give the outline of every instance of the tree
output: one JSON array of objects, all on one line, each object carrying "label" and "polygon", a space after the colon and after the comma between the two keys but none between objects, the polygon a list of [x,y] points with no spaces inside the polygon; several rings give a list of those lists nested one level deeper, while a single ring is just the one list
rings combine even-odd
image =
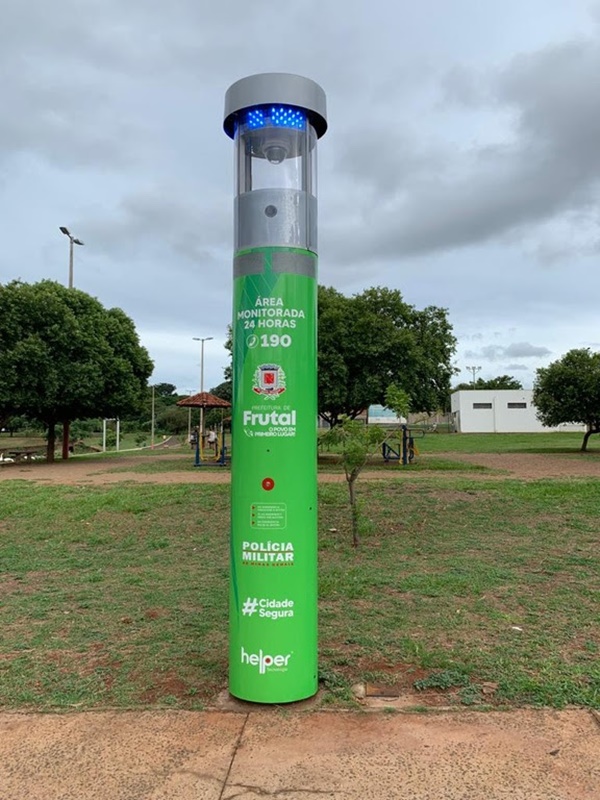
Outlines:
[{"label": "tree", "polygon": [[28,421],[26,417],[22,416],[0,416],[0,432],[5,430],[9,432],[11,439],[15,432],[25,429],[28,425]]},{"label": "tree", "polygon": [[344,347],[343,343],[351,344],[352,311],[350,307],[350,300],[331,287],[318,287],[318,407],[320,415],[333,426],[344,412],[349,416],[356,416],[348,406],[348,386],[350,366],[347,362],[350,346]]},{"label": "tree", "polygon": [[348,487],[352,519],[353,546],[358,546],[359,542],[360,512],[355,493],[355,483],[366,462],[381,446],[387,435],[378,426],[368,425],[344,416],[336,426],[329,429],[323,436],[323,443],[341,447],[341,458]]},{"label": "tree", "polygon": [[[227,337],[223,346],[228,352],[231,360],[233,349],[233,327],[230,323],[227,327]],[[230,359],[230,363],[224,368],[224,383],[229,383],[230,388],[232,384],[233,372],[233,366]]]},{"label": "tree", "polygon": [[331,287],[319,287],[319,378],[319,414],[334,426],[343,414],[353,419],[370,404],[384,403],[386,388],[393,382],[410,397],[410,410],[431,412],[448,405],[451,377],[455,370],[451,365],[451,359],[457,345],[445,310],[431,305],[420,311],[405,302],[399,291],[379,287],[371,288],[351,298],[344,296]]},{"label": "tree", "polygon": [[385,395],[385,406],[395,412],[396,416],[399,418],[406,417],[408,414],[410,406],[410,398],[408,393],[394,384],[387,387]]},{"label": "tree", "polygon": [[75,419],[124,416],[137,410],[153,367],[147,351],[141,346],[132,320],[119,308],[105,309],[98,300],[79,290],[66,288],[56,282],[43,281],[33,285],[15,281],[0,287],[0,412],[25,415],[42,423],[47,429],[49,462],[54,460],[55,434],[56,425]]},{"label": "tree", "polygon": [[495,390],[523,390],[523,386],[521,382],[512,376],[506,375],[502,375],[491,379],[486,380],[479,378],[474,382],[464,382],[457,385],[453,391],[478,389]]},{"label": "tree", "polygon": [[155,398],[161,398],[168,404],[175,404],[179,398],[176,392],[176,386],[169,383],[162,382],[160,383],[154,384],[154,390]]},{"label": "tree", "polygon": [[232,385],[230,380],[225,380],[220,384],[215,387],[211,388],[209,393],[217,397],[227,401],[231,403],[232,399]]},{"label": "tree", "polygon": [[[318,287],[318,407],[320,416],[331,425],[335,425],[343,415],[354,418],[370,405],[384,402],[386,388],[392,382],[408,393],[411,411],[432,412],[449,406],[451,376],[457,371],[450,364],[457,345],[445,309],[431,306],[420,311],[403,301],[400,291],[378,287],[372,288],[352,297],[345,296],[332,287]],[[230,334],[225,346],[232,353],[232,343]],[[229,369],[225,371],[226,379],[231,373]]]},{"label": "tree", "polygon": [[[223,419],[231,417],[231,413],[229,409],[218,408],[216,409],[207,409],[204,418],[205,428],[219,428]],[[230,403],[232,402],[232,381],[229,379],[210,389],[209,393]]]},{"label": "tree", "polygon": [[586,348],[570,350],[560,359],[543,368],[537,369],[533,395],[533,402],[537,409],[537,416],[544,425],[551,427],[566,423],[586,424],[587,428],[580,451],[586,452],[589,437],[595,433],[600,433],[600,353],[595,353]]},{"label": "tree", "polygon": [[127,432],[150,431],[152,423],[153,406],[156,431],[163,433],[178,433],[187,427],[187,413],[176,406],[177,401],[184,398],[176,393],[176,388],[174,384],[162,382],[145,388],[140,402],[132,414],[121,417],[122,431]]},{"label": "tree", "polygon": [[186,432],[188,425],[188,418],[189,410],[175,405],[164,406],[156,413],[155,424],[157,431],[164,434],[182,434]]}]

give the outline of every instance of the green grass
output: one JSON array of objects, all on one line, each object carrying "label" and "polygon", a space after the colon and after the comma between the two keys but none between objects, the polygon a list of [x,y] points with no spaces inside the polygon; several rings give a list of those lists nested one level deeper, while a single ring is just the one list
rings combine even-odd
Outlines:
[{"label": "green grass", "polygon": [[[583,437],[582,433],[567,433],[559,432],[516,434],[455,434],[427,432],[423,435],[415,431],[414,441],[417,452],[416,460],[409,465],[410,469],[441,470],[464,470],[468,468],[466,464],[457,461],[451,462],[446,459],[446,454],[483,454],[492,453],[555,454],[568,455],[575,459],[592,459],[600,456],[600,436],[591,436],[586,454],[580,452]],[[336,455],[335,448],[325,448],[321,445],[319,449],[320,463],[334,462]],[[370,467],[384,462],[378,453],[371,461]],[[393,446],[400,439],[396,436],[390,440]],[[437,458],[437,454],[444,454],[444,458]]]},{"label": "green grass", "polygon": [[[194,454],[184,449],[174,449],[167,451],[147,452],[136,454],[142,456],[135,465],[119,466],[119,455],[115,456],[117,460],[108,462],[106,471],[111,473],[130,472],[141,474],[156,474],[168,472],[198,472],[194,460]],[[397,462],[384,463],[381,457],[374,457],[365,468],[366,470],[380,472],[383,478],[387,473],[390,477],[400,477],[403,470],[410,472],[456,472],[496,474],[498,472],[483,466],[428,456],[416,461],[405,468]],[[319,458],[319,472],[343,473],[343,469],[338,455],[331,455]],[[203,463],[202,470],[221,471],[229,472],[229,460],[225,468],[209,460]],[[103,454],[105,461],[107,456]]]},{"label": "green grass", "polygon": [[[190,452],[189,445],[184,444],[185,437],[170,436],[171,443],[168,448],[160,448],[163,436],[155,436],[156,449],[150,449],[150,434],[146,438],[146,446],[140,450],[137,441],[137,434],[125,434],[120,438],[119,451],[114,450],[115,444],[109,444],[105,453],[101,452],[102,444],[102,434],[101,432],[85,438],[83,448],[76,444],[74,453],[70,454],[70,458],[83,457],[87,459],[157,455],[172,452]],[[7,434],[0,434],[0,450],[16,449],[28,447],[38,447],[45,452],[47,441],[42,437],[31,437],[17,436],[11,437]],[[55,458],[58,461],[62,460],[62,438],[56,437]]]},{"label": "green grass", "polygon": [[104,461],[115,465],[115,469],[120,469],[123,467],[117,466],[122,459],[135,459],[141,462],[147,461],[158,462],[162,460],[170,460],[175,464],[175,456],[189,455],[190,460],[193,460],[193,454],[188,448],[181,446],[175,445],[168,448],[149,449],[151,448],[138,449],[130,451],[108,451],[104,453],[83,454],[79,455],[71,456],[69,460],[83,460],[87,463],[98,461]]},{"label": "green grass", "polygon": [[33,447],[41,446],[45,447],[46,441],[42,436],[23,436],[16,434],[12,436],[7,433],[0,433],[0,449],[4,449],[24,447],[30,446]]},{"label": "green grass", "polygon": [[[409,473],[400,471],[396,480],[357,484],[363,511],[362,547],[352,549],[345,485],[330,484],[320,487],[320,671],[328,702],[350,703],[349,685],[359,680],[407,680],[419,693],[444,692],[464,705],[483,704],[482,686],[492,684],[497,688],[485,704],[579,705],[600,708],[600,554],[597,531],[598,489],[596,481],[468,481],[468,476],[410,481]],[[227,683],[228,486],[123,484],[107,487],[39,486],[19,481],[4,481],[0,498],[0,706],[7,708],[202,707]]]},{"label": "green grass", "polygon": [[[423,436],[415,435],[415,442],[420,452],[425,454],[445,452],[470,453],[579,453],[583,438],[583,433],[565,432],[549,432],[547,433],[500,434],[461,434],[427,433]],[[589,441],[588,448],[590,454],[600,453],[600,437],[592,436]]]},{"label": "green grass", "polygon": [[[98,448],[101,455],[109,454],[114,455],[120,454],[125,455],[131,455],[137,452],[161,452],[161,445],[164,440],[170,440],[170,445],[169,449],[182,448],[185,442],[185,436],[165,436],[157,434],[155,437],[155,449],[151,449],[151,434],[146,434],[142,445],[138,444],[138,439],[141,434],[129,433],[121,435],[119,441],[119,451],[115,450],[116,444],[114,439],[112,442],[108,441],[106,454],[101,452],[102,444],[102,432],[83,438],[84,445],[89,447]],[[110,433],[114,436],[114,431]]]},{"label": "green grass", "polygon": [[[526,703],[561,706],[567,703],[600,706],[600,620],[598,616],[600,560],[597,544],[597,483],[590,481],[574,483],[505,481],[449,484],[423,483],[406,487],[366,484],[360,488],[366,515],[362,548],[353,555],[345,545],[350,534],[347,524],[333,541],[329,537],[323,541],[323,560],[328,566],[321,574],[321,629],[337,645],[326,652],[335,667],[354,679],[361,670],[372,676],[397,679],[407,671],[432,674],[449,670],[468,676],[472,687],[496,683],[495,702]],[[322,487],[322,524],[334,523],[344,509],[334,487]]]},{"label": "green grass", "polygon": [[[485,466],[452,460],[446,457],[442,458],[426,455],[416,457],[413,462],[403,466],[399,460],[384,462],[383,457],[378,454],[368,459],[363,471],[374,472],[380,472],[383,477],[386,473],[393,477],[401,477],[403,473],[408,474],[415,472],[456,472],[500,474],[500,470],[493,470]],[[339,454],[327,453],[319,456],[318,472],[344,473],[344,469]]]},{"label": "green grass", "polygon": [[[193,453],[185,452],[182,449],[177,457],[173,457],[173,452],[159,452],[150,456],[146,453],[144,457],[137,459],[136,465],[117,466],[113,465],[113,462],[107,462],[106,472],[115,473],[124,472],[140,474],[158,474],[168,472],[194,472],[198,469],[194,465],[194,457]],[[118,465],[118,460],[114,463]],[[150,457],[154,455],[158,457]]]},{"label": "green grass", "polygon": [[10,706],[62,707],[106,705],[173,704],[194,707],[221,686],[225,663],[225,628],[223,617],[227,604],[227,558],[225,536],[205,520],[226,516],[226,487],[191,487],[121,486],[111,490],[68,487],[35,487],[17,482],[4,485],[0,508],[2,544],[0,566],[3,576],[0,611],[3,633],[0,649],[0,703]]},{"label": "green grass", "polygon": [[[162,447],[163,437],[158,435],[155,439],[155,448],[150,448],[150,436],[147,437],[145,445],[142,449],[138,448],[134,443],[135,436],[130,437],[121,442],[119,451],[109,450],[105,453],[89,454],[84,455],[86,459],[98,457],[105,458],[114,458],[137,457],[145,458],[154,457],[163,457],[176,454],[188,454],[193,462],[195,452],[185,440],[186,436],[180,436],[174,435],[166,438],[168,441],[168,447]],[[228,455],[231,449],[230,436],[228,433],[225,438]],[[97,444],[94,439],[89,439],[86,443],[93,443]]]}]

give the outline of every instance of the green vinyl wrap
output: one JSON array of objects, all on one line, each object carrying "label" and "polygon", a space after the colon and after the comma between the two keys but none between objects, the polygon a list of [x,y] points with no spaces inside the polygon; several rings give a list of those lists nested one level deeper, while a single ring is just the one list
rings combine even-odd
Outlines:
[{"label": "green vinyl wrap", "polygon": [[230,561],[230,694],[245,700],[264,703],[286,703],[310,697],[317,692],[317,386],[316,256],[310,251],[271,247],[236,253],[236,263],[252,264],[234,276],[231,548]]}]

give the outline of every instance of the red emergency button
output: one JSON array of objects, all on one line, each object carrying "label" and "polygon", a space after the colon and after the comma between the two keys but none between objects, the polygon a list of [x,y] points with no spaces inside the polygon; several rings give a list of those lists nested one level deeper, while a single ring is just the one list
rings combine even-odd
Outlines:
[{"label": "red emergency button", "polygon": [[274,488],[275,484],[274,479],[268,477],[262,480],[262,488],[267,491],[271,491]]}]

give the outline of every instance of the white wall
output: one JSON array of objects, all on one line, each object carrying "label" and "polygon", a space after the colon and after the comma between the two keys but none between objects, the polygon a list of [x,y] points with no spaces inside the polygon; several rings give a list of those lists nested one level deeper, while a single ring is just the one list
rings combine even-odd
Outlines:
[{"label": "white wall", "polygon": [[562,425],[555,428],[545,428],[537,418],[531,390],[461,390],[451,394],[451,408],[457,432],[470,433],[507,433],[559,431],[563,430],[584,431],[586,426],[576,425]]}]

